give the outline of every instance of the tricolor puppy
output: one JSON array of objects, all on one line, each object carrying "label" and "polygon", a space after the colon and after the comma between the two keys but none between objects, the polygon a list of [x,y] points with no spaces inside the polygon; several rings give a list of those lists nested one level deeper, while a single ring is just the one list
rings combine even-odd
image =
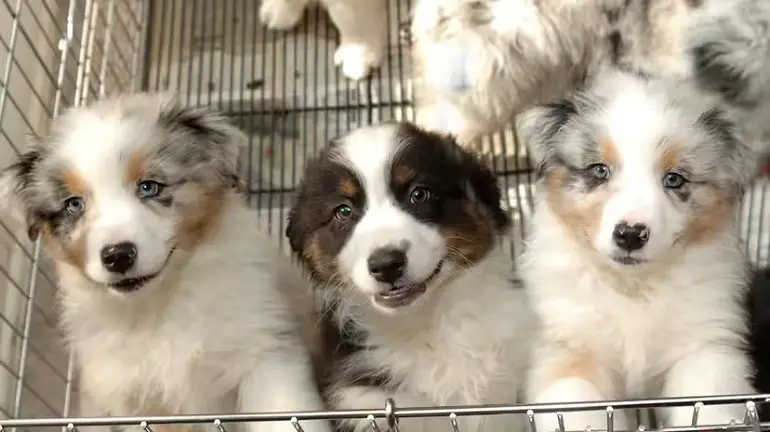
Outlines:
[{"label": "tricolor puppy", "polygon": [[[537,343],[536,362],[528,385],[531,401],[544,402],[738,394],[754,393],[750,382],[752,370],[745,348],[748,324],[743,301],[747,288],[747,267],[738,238],[734,216],[754,169],[752,152],[742,139],[726,110],[686,82],[666,81],[626,72],[605,72],[589,89],[527,113],[520,121],[521,135],[538,155],[540,192],[527,251],[521,259],[522,274],[543,324],[542,339]],[[699,425],[723,424],[744,418],[743,406],[706,406],[700,411]],[[606,428],[604,412],[565,415],[567,429]],[[658,418],[670,426],[690,426],[692,407],[661,411]],[[555,415],[537,419],[543,431],[557,428]],[[616,412],[615,428],[628,427],[626,416]]]},{"label": "tricolor puppy", "polygon": [[[402,407],[464,404],[513,403],[518,402],[529,355],[528,346],[536,325],[524,291],[513,284],[513,262],[496,243],[509,225],[509,218],[501,207],[501,196],[494,175],[473,156],[458,146],[450,137],[427,132],[407,123],[385,123],[356,130],[337,140],[309,165],[290,216],[287,231],[291,246],[315,280],[328,310],[327,337],[330,367],[325,393],[331,406],[338,409],[382,409],[390,396]],[[510,431],[518,420],[505,415],[460,419],[460,431]],[[403,419],[404,428],[413,431],[436,431],[450,426],[448,418],[432,419]],[[343,423],[344,430],[366,430],[367,421]]]},{"label": "tricolor puppy", "polygon": [[[300,320],[312,303],[301,295],[308,285],[282,258],[273,242],[257,230],[255,214],[247,210],[237,189],[236,164],[238,145],[243,136],[222,117],[202,109],[184,107],[170,97],[140,93],[101,101],[88,107],[71,109],[53,122],[50,133],[0,174],[1,198],[24,216],[32,238],[40,234],[58,274],[65,333],[76,354],[82,389],[94,415],[161,415],[222,412],[313,410],[322,408]],[[291,423],[252,423],[251,431],[294,431]],[[304,430],[329,431],[329,424],[306,423]]]}]

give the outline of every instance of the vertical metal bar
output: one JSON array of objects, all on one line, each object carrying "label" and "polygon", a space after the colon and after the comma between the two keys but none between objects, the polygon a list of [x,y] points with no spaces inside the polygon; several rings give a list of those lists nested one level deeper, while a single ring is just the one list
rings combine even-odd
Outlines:
[{"label": "vertical metal bar", "polygon": [[91,21],[88,25],[89,31],[86,49],[85,65],[84,66],[85,74],[83,84],[82,100],[80,101],[80,105],[86,104],[90,94],[91,66],[91,61],[93,54],[93,49],[96,30],[96,25],[98,17],[99,2],[93,2],[91,6]]},{"label": "vertical metal bar", "polygon": [[[29,278],[27,306],[26,316],[24,320],[24,338],[22,342],[18,368],[18,378],[16,382],[16,391],[13,409],[13,416],[18,418],[21,411],[21,400],[24,393],[24,380],[26,376],[27,362],[27,355],[29,348],[29,338],[32,321],[33,304],[37,287],[37,275],[39,268],[41,241],[38,237],[32,256],[31,271]],[[59,61],[59,71],[56,80],[56,93],[54,97],[53,116],[57,116],[61,107],[62,95],[62,88],[67,62],[67,55],[71,43],[74,37],[74,19],[77,0],[70,0],[67,16],[67,32],[64,39],[58,42],[62,57]],[[69,395],[71,391],[71,377],[72,353],[70,353],[65,390],[64,411],[69,409]],[[77,105],[78,100],[77,96],[73,102]],[[78,74],[82,65],[78,64]],[[81,44],[81,53],[84,48]],[[16,19],[19,15],[17,10]]]},{"label": "vertical metal bar", "polygon": [[184,0],[187,1],[194,1],[190,21],[188,24],[189,28],[189,38],[190,44],[188,60],[186,101],[187,105],[192,104],[192,92],[193,70],[193,60],[195,56],[195,34],[194,29],[196,28],[197,12],[197,8],[199,0]]},{"label": "vertical metal bar", "polygon": [[[169,87],[170,81],[170,72],[172,63],[173,55],[174,34],[176,30],[176,0],[172,0],[168,33],[168,43],[163,45],[166,49],[167,62],[166,67],[165,76],[161,84],[163,90],[167,90]],[[159,59],[163,56],[164,48],[159,49]],[[158,70],[160,76],[161,61],[159,61]],[[163,26],[167,25],[164,21]]]},{"label": "vertical metal bar", "polygon": [[105,27],[105,36],[99,80],[100,81],[99,88],[99,98],[106,96],[106,84],[108,64],[108,60],[112,41],[115,10],[114,0],[109,0],[107,11],[107,21]]},{"label": "vertical metal bar", "polygon": [[[148,64],[146,60],[149,56],[147,52],[149,46],[147,37],[151,32],[152,17],[151,12],[152,0],[139,0],[134,2],[134,7],[131,8],[132,21],[135,25],[135,39],[132,46],[133,50],[131,81],[129,88],[130,92],[135,92],[140,89],[144,89],[144,81],[147,76],[149,68]],[[138,4],[140,11],[139,14],[134,10]],[[134,19],[138,16],[143,17],[138,22]]]},{"label": "vertical metal bar", "polygon": [[211,13],[210,23],[211,25],[209,39],[210,41],[208,49],[208,71],[208,78],[205,83],[205,87],[207,96],[207,105],[213,105],[213,94],[212,85],[216,85],[218,80],[222,78],[215,79],[214,72],[215,54],[215,50],[218,34],[216,30],[217,22],[217,12],[221,7],[216,7],[216,5]]},{"label": "vertical metal bar", "polygon": [[82,93],[83,91],[83,84],[86,72],[83,67],[87,50],[87,44],[90,31],[89,27],[93,0],[86,0],[85,11],[80,43],[80,48],[78,56],[78,63],[75,94],[73,104],[78,107],[83,99]]},{"label": "vertical metal bar", "polygon": [[[2,80],[0,84],[2,84],[2,88],[0,91],[0,123],[1,125],[3,120],[10,86],[9,84],[15,51],[17,37],[19,32],[20,22],[20,15],[22,3],[22,0],[17,0],[14,10],[14,18],[12,26],[7,57]],[[20,153],[18,148],[9,140],[9,144],[17,155]]]},{"label": "vertical metal bar", "polygon": [[[33,309],[33,303],[35,286],[34,279],[39,246],[38,242],[35,246],[32,263],[32,275],[28,287],[23,336],[20,356],[17,368],[19,372],[17,376],[14,403],[13,416],[18,417],[20,412],[23,389],[23,378],[25,371],[29,341],[29,334]],[[17,38],[19,34],[22,2],[21,0],[17,0],[15,7],[7,58],[2,83],[2,92],[0,95],[0,124],[2,124],[10,87],[9,83],[11,70],[14,56]],[[9,143],[18,155],[19,151],[9,139]]]},{"label": "vertical metal bar", "polygon": [[160,87],[160,81],[162,74],[162,59],[164,47],[166,23],[166,16],[167,4],[166,0],[159,0],[160,8],[160,19],[156,24],[160,26],[158,34],[157,44],[153,44],[153,50],[157,45],[157,52],[155,56],[155,61],[153,62],[152,69],[155,73],[153,90],[158,90]]},{"label": "vertical metal bar", "polygon": [[[137,33],[137,41],[135,46],[139,47],[135,53],[133,69],[134,74],[138,73],[140,66],[140,58],[139,53],[142,53],[141,60],[141,67],[143,70],[141,82],[134,81],[132,87],[132,91],[137,90],[137,84],[139,88],[146,91],[149,90],[150,83],[151,65],[148,61],[151,57],[153,47],[152,42],[154,37],[153,26],[155,18],[155,0],[146,0],[142,2],[143,6],[143,16],[145,19],[141,25],[141,29]],[[192,33],[192,25],[190,30]]]},{"label": "vertical metal bar", "polygon": [[202,104],[203,78],[204,74],[205,54],[206,43],[205,43],[207,34],[206,33],[207,12],[206,12],[208,1],[204,0],[202,2],[202,12],[200,16],[201,39],[202,43],[199,51],[200,59],[199,57],[198,78],[198,83],[196,99],[196,105],[199,106]]},{"label": "vertical metal bar", "polygon": [[[179,32],[179,44],[176,57],[176,81],[175,92],[178,93],[181,91],[182,81],[182,65],[184,57],[185,39],[185,24],[188,18],[187,7],[190,2],[189,0],[182,0],[180,25]],[[192,40],[192,34],[190,38]]]}]

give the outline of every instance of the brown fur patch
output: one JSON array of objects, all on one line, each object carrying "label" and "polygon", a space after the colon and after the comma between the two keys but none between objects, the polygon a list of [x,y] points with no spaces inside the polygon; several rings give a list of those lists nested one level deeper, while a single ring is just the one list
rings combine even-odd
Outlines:
[{"label": "brown fur patch", "polygon": [[126,184],[135,184],[141,180],[146,174],[146,166],[147,156],[143,153],[136,152],[131,154],[124,174],[124,180]]},{"label": "brown fur patch", "polygon": [[179,226],[178,241],[178,247],[189,251],[205,241],[208,237],[218,226],[228,198],[222,191],[212,187],[208,187],[201,185],[190,185],[190,187],[194,187],[199,197],[195,205],[185,209],[181,214],[183,218]]},{"label": "brown fur patch", "polygon": [[692,244],[715,238],[716,234],[722,232],[727,226],[732,217],[735,203],[735,198],[730,197],[725,191],[711,187],[707,196],[711,196],[711,201],[692,215],[688,222],[687,227],[679,239],[683,244]]},{"label": "brown fur patch", "polygon": [[42,239],[51,258],[57,261],[65,262],[79,269],[84,271],[87,257],[87,253],[86,236],[83,230],[77,230],[74,235],[66,243],[54,236],[50,225],[44,225],[41,231],[42,235]]},{"label": "brown fur patch", "polygon": [[553,212],[565,225],[579,243],[590,246],[599,229],[602,211],[604,206],[607,192],[602,192],[595,196],[583,197],[579,199],[572,197],[566,197],[564,193],[564,185],[567,175],[565,170],[557,170],[549,173],[546,183],[548,204]]},{"label": "brown fur patch", "polygon": [[393,177],[397,185],[401,186],[410,184],[416,176],[416,172],[414,168],[407,165],[400,165],[395,168]]},{"label": "brown fur patch", "polygon": [[559,367],[554,369],[552,379],[557,380],[575,377],[579,377],[594,382],[598,381],[600,374],[600,370],[598,361],[594,353],[587,349],[571,349],[568,353],[568,361],[564,363]]},{"label": "brown fur patch", "polygon": [[80,175],[80,174],[74,171],[64,171],[62,180],[63,184],[72,195],[81,197],[85,197],[89,195],[90,189],[84,179]]},{"label": "brown fur patch", "polygon": [[320,235],[316,233],[311,236],[309,240],[302,250],[302,256],[307,261],[308,265],[318,277],[327,280],[332,279],[337,271],[337,267],[334,258],[325,253],[322,244]]},{"label": "brown fur patch", "polygon": [[677,167],[680,161],[680,155],[679,151],[675,149],[670,148],[665,150],[660,159],[660,165],[663,172],[666,173],[672,170]]},{"label": "brown fur patch", "polygon": [[463,225],[451,227],[443,227],[440,231],[446,241],[450,260],[463,267],[469,267],[473,265],[483,258],[494,245],[495,233],[492,221],[477,209],[475,205],[471,203],[467,203],[464,208],[467,217],[468,223]]},{"label": "brown fur patch", "polygon": [[610,139],[606,139],[599,140],[598,147],[599,151],[603,161],[607,164],[614,166],[619,166],[620,162],[620,158],[615,143]]},{"label": "brown fur patch", "polygon": [[355,197],[358,193],[358,188],[356,184],[352,179],[348,178],[341,181],[339,186],[339,190],[340,194],[346,197],[350,198]]}]

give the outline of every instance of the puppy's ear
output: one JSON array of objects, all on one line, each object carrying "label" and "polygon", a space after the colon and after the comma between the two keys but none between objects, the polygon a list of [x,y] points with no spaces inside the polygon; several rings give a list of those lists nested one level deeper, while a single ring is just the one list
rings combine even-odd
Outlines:
[{"label": "puppy's ear", "polygon": [[25,222],[30,240],[35,240],[42,225],[42,221],[33,210],[31,203],[32,196],[33,174],[41,158],[39,150],[32,150],[21,155],[16,162],[0,171],[0,205],[15,218]]},{"label": "puppy's ear", "polygon": [[465,149],[454,143],[459,150],[460,163],[463,168],[473,200],[474,199],[478,201],[492,219],[498,232],[504,232],[510,227],[511,221],[509,216],[502,206],[502,202],[501,191],[495,175],[481,159],[475,154]]},{"label": "puppy's ear", "polygon": [[759,169],[759,155],[757,149],[748,141],[745,132],[736,126],[741,122],[736,113],[717,107],[705,111],[697,120],[696,126],[702,128],[714,140],[718,143],[717,148],[721,149],[720,164],[725,169],[723,181],[729,186],[737,197],[741,197],[754,179]]},{"label": "puppy's ear", "polygon": [[516,124],[518,137],[526,147],[536,168],[539,175],[545,170],[548,161],[555,151],[557,136],[564,125],[574,116],[578,113],[577,105],[571,100],[565,98],[554,102],[529,109],[517,117]]},{"label": "puppy's ear", "polygon": [[162,106],[159,115],[159,124],[171,131],[175,131],[191,135],[196,141],[210,165],[209,166],[217,175],[223,186],[239,188],[238,165],[238,158],[241,152],[248,144],[248,139],[242,131],[233,125],[223,113],[204,107],[190,107],[182,105],[176,98],[168,98]]}]

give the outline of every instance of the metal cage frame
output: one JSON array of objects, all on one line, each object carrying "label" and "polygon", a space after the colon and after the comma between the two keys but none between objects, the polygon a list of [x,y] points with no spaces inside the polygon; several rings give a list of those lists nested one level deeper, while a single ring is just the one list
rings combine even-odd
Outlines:
[{"label": "metal cage frame", "polygon": [[[319,11],[311,11],[296,31],[287,33],[266,31],[255,19],[258,2],[249,0],[202,0],[4,0],[0,6],[0,147],[0,159],[9,159],[25,151],[25,133],[42,134],[63,107],[78,106],[105,95],[142,90],[176,90],[188,104],[211,104],[224,111],[251,136],[248,149],[242,156],[242,174],[248,185],[248,203],[283,247],[283,217],[307,157],[322,148],[334,135],[355,126],[390,119],[413,120],[408,34],[410,0],[392,0],[387,17],[390,32],[388,61],[367,80],[355,84],[343,78],[330,61],[337,38]],[[561,432],[566,431],[561,413],[580,410],[603,410],[607,418],[602,430],[614,432],[613,413],[618,409],[649,411],[653,408],[691,406],[694,419],[689,427],[657,427],[657,431],[744,430],[770,430],[770,423],[760,423],[756,406],[770,400],[770,394],[552,404],[445,407],[398,407],[393,400],[384,401],[384,409],[316,412],[217,414],[151,417],[74,418],[77,388],[72,356],[52,342],[57,335],[52,311],[56,288],[50,264],[41,254],[40,242],[29,242],[17,222],[0,216],[0,415],[0,428],[60,427],[67,431],[87,426],[138,426],[148,432],[155,426],[186,424],[208,424],[223,432],[233,422],[260,421],[290,421],[298,432],[306,420],[355,418],[368,419],[374,432],[379,430],[375,419],[386,419],[391,430],[398,430],[399,419],[418,417],[446,417],[447,428],[459,432],[458,416],[513,414],[529,417],[530,432],[537,432],[534,414],[549,413],[559,416]],[[501,245],[517,256],[526,233],[524,221],[531,215],[533,174],[526,152],[511,129],[483,139],[478,145],[504,188],[506,204],[514,219],[514,233]],[[762,178],[746,200],[742,210],[747,248],[755,263],[770,266],[770,236],[770,179]],[[729,425],[698,426],[698,412],[703,405],[745,404],[745,418]]]}]

